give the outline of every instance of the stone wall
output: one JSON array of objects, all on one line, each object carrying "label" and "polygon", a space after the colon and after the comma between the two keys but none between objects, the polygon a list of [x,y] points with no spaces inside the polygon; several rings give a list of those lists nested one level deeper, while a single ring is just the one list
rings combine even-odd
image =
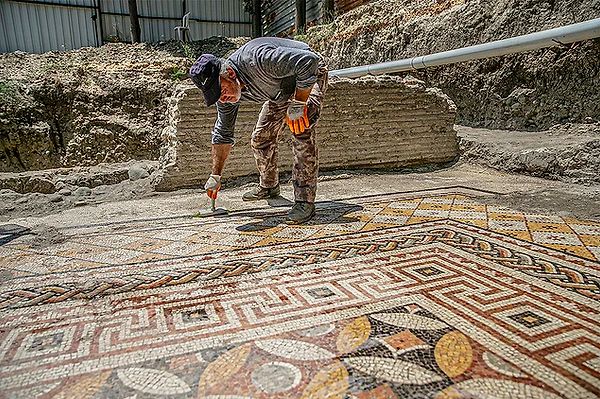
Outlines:
[{"label": "stone wall", "polygon": [[[445,163],[454,160],[458,155],[457,137],[454,128],[456,110],[452,101],[439,90],[426,88],[422,82],[411,78],[383,77],[353,80],[342,79],[330,82],[317,132],[321,170],[404,167]],[[210,173],[210,135],[216,116],[216,107],[205,108],[200,90],[192,87],[182,87],[182,94],[174,98],[171,110],[171,125],[163,133],[164,145],[161,156],[163,170],[156,183],[157,190],[171,190],[176,188],[201,186]],[[236,143],[227,162],[224,174],[224,178],[239,177],[257,173],[250,143],[250,138],[261,104],[242,104],[236,124]],[[290,171],[292,161],[291,134],[287,128],[280,137],[279,165],[281,171]]]}]

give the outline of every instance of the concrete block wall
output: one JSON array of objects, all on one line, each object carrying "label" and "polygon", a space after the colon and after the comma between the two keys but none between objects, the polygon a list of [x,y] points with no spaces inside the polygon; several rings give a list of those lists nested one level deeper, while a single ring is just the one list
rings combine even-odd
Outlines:
[{"label": "concrete block wall", "polygon": [[[404,167],[443,163],[451,161],[458,156],[457,136],[454,127],[456,110],[452,101],[439,90],[426,88],[422,82],[411,78],[385,77],[369,77],[354,80],[342,79],[330,82],[317,132],[320,166],[321,170]],[[163,170],[156,184],[157,190],[169,190],[186,187],[201,187],[211,170],[211,131],[216,118],[216,107],[205,108],[201,92],[193,87],[184,87],[174,101],[171,128],[167,133],[161,159]],[[240,177],[257,173],[250,143],[250,137],[262,104],[242,103],[236,125],[236,142],[225,167],[223,178]],[[279,138],[279,171],[290,171],[292,162],[291,133],[286,126]]]}]

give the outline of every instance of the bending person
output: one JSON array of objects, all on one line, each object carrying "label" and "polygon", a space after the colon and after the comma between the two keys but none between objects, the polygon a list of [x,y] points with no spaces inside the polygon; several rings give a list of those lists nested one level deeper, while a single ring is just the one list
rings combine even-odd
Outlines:
[{"label": "bending person", "polygon": [[259,186],[244,194],[242,200],[255,201],[279,196],[278,151],[278,137],[286,123],[292,133],[293,159],[292,179],[294,188],[294,204],[287,216],[288,223],[297,224],[306,222],[314,216],[318,169],[318,152],[315,139],[317,123],[321,112],[323,97],[327,88],[328,70],[321,56],[313,51],[304,43],[287,39],[267,37],[251,40],[226,59],[220,59],[210,54],[201,55],[189,70],[192,80],[203,92],[206,105],[210,106],[216,103],[218,115],[212,134],[212,172],[205,186],[208,196],[215,199],[219,191],[222,172],[234,141],[234,128],[241,101],[264,102],[252,135],[251,143],[260,178]]}]

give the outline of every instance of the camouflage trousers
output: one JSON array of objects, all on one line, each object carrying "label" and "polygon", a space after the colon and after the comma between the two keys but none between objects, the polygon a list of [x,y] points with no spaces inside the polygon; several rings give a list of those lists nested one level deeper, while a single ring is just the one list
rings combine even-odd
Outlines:
[{"label": "camouflage trousers", "polygon": [[[310,126],[303,133],[296,135],[290,132],[292,139],[293,160],[292,175],[295,201],[315,202],[318,171],[318,150],[316,144],[316,129],[322,108],[322,101],[327,88],[328,80],[328,69],[323,63],[318,70],[317,81],[313,88],[307,101],[308,115]],[[279,182],[278,157],[278,138],[285,125],[285,117],[289,102],[278,104],[270,100],[264,103],[254,130],[252,134],[251,144],[260,176],[260,186],[267,188],[275,187]]]}]

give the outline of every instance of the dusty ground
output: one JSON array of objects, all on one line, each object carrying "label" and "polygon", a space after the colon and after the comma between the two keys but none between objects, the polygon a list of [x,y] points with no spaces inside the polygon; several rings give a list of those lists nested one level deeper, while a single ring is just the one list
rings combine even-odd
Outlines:
[{"label": "dusty ground", "polygon": [[591,185],[600,184],[600,124],[571,124],[557,125],[548,130],[539,132],[519,132],[507,130],[493,130],[456,126],[460,138],[461,156],[462,161],[477,163],[511,173],[518,173],[542,177],[549,179]]},{"label": "dusty ground", "polygon": [[[440,179],[448,185],[484,184],[486,189],[494,191],[494,183],[504,187],[502,180],[509,176],[515,193],[502,198],[512,204],[518,205],[522,201],[528,204],[538,204],[541,209],[550,205],[550,209],[571,209],[581,217],[596,217],[598,206],[591,206],[597,199],[596,194],[599,181],[599,153],[600,127],[596,124],[583,125],[561,125],[544,132],[521,132],[493,130],[456,126],[462,154],[460,166],[440,165],[437,172],[430,174],[419,173],[419,169],[410,169],[402,172],[390,171],[388,175],[366,170],[332,172],[322,173],[321,180],[334,191],[324,193],[329,198],[346,196],[343,187],[346,176],[361,183],[370,179],[384,179],[376,184],[368,183],[363,193],[377,193],[404,190],[403,186],[394,187],[395,178],[402,178],[402,185],[409,183],[406,190],[424,188],[423,181],[430,182],[430,178]],[[158,173],[156,162],[134,162],[124,164],[82,168],[76,173],[71,169],[61,174],[61,170],[34,172],[19,174],[0,174],[0,183],[7,187],[20,181],[14,176],[21,176],[24,184],[37,184],[39,188],[48,188],[47,192],[28,193],[14,189],[0,189],[0,221],[6,221],[12,218],[29,216],[38,217],[79,207],[97,206],[101,204],[149,197],[172,199],[182,194],[185,199],[188,192],[180,190],[172,195],[154,193],[152,182],[154,174]],[[245,185],[256,180],[255,175],[224,182],[226,186],[235,192],[242,190]],[[521,181],[538,183],[522,192],[517,189]],[[200,205],[195,201],[186,207],[190,212]],[[229,206],[236,208],[244,205],[234,200]],[[537,176],[545,179],[531,180],[523,175]],[[432,169],[424,166],[420,171],[427,171]],[[337,182],[343,185],[337,193]],[[481,169],[482,165],[497,170]],[[223,199],[227,200],[229,194],[225,191]],[[487,183],[485,175],[489,175],[491,180]],[[387,188],[382,191],[380,184]]]},{"label": "dusty ground", "polygon": [[[600,220],[600,185],[588,187],[524,176],[506,174],[476,165],[461,163],[451,167],[434,171],[405,173],[397,172],[384,173],[346,172],[321,176],[319,186],[318,201],[329,201],[368,195],[429,189],[441,187],[462,186],[491,191],[499,194],[489,197],[490,202],[526,212]],[[208,199],[202,190],[184,190],[168,193],[156,193],[144,192],[140,187],[139,198],[131,198],[133,193],[122,186],[115,191],[121,191],[121,201],[102,202],[102,196],[95,196],[97,202],[59,211],[38,206],[37,211],[19,208],[0,216],[0,222],[11,225],[19,225],[30,229],[36,234],[30,237],[42,245],[61,239],[58,229],[68,226],[115,222],[191,215],[209,207]],[[261,208],[272,206],[289,206],[293,197],[291,184],[282,185],[282,199],[270,202],[247,203],[241,201],[241,195],[251,184],[227,188],[222,191],[217,204],[232,211]]]}]

